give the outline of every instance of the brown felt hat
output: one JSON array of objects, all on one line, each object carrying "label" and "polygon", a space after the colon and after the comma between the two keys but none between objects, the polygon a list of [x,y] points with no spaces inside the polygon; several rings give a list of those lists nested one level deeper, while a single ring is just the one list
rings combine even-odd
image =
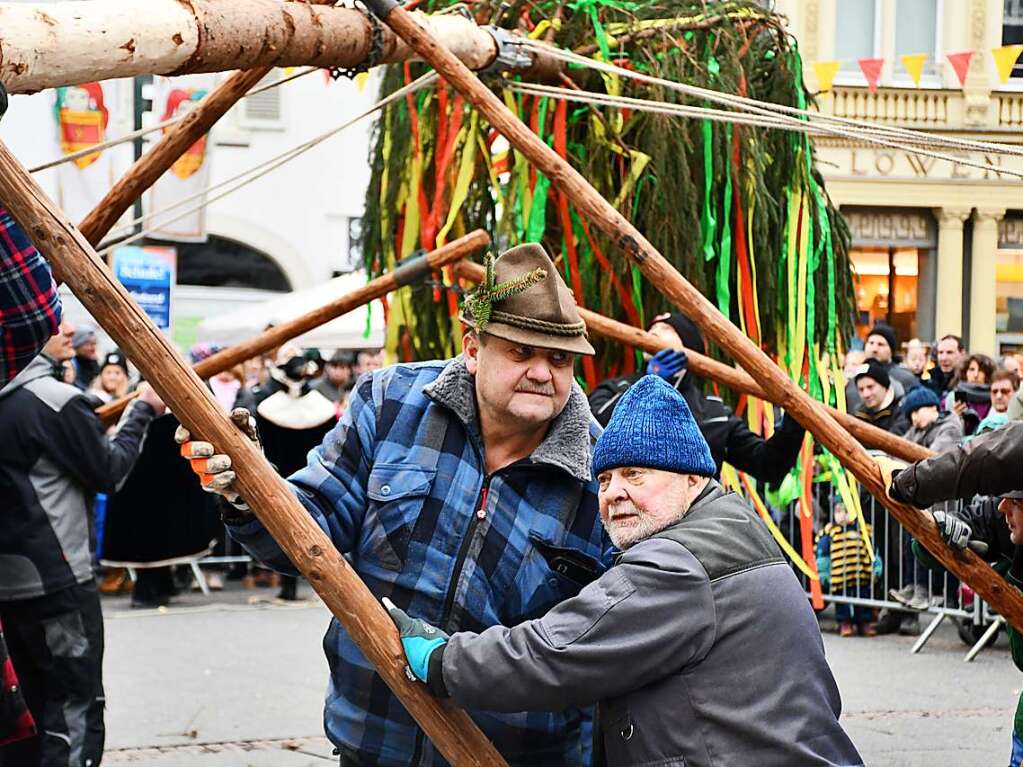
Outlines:
[{"label": "brown felt hat", "polygon": [[585,325],[578,312],[573,295],[561,277],[550,258],[539,244],[530,243],[513,247],[494,260],[492,278],[467,295],[461,320],[474,329],[514,343],[587,355],[595,353],[587,338]]}]

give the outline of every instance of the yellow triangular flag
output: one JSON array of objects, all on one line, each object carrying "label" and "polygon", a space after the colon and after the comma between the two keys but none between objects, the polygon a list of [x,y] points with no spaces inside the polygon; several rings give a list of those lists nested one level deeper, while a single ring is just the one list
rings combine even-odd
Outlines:
[{"label": "yellow triangular flag", "polygon": [[921,53],[919,54],[907,54],[900,57],[903,66],[910,75],[916,87],[919,87],[924,64],[929,54]]},{"label": "yellow triangular flag", "polygon": [[354,79],[359,91],[362,92],[365,88],[369,78],[369,72],[361,72],[356,75]]},{"label": "yellow triangular flag", "polygon": [[832,86],[833,81],[841,65],[841,61],[818,61],[813,63],[817,81],[818,91],[823,92],[830,91]]},{"label": "yellow triangular flag", "polygon": [[283,74],[285,78],[289,77],[293,75],[297,67],[285,67],[283,70]]},{"label": "yellow triangular flag", "polygon": [[993,48],[992,52],[1000,80],[1003,84],[1008,82],[1010,76],[1013,68],[1023,49],[1023,44],[1014,44]]}]

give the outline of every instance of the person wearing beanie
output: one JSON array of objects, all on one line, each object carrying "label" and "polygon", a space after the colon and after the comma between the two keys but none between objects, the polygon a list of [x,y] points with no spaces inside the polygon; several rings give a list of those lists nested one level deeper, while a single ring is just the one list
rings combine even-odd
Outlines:
[{"label": "person wearing beanie", "polygon": [[[935,517],[942,540],[959,553],[971,549],[993,566],[1012,585],[1023,591],[1023,472],[1023,424],[1011,422],[1004,427],[976,437],[969,442],[943,454],[906,465],[890,459],[882,459],[878,461],[888,494],[893,500],[926,509],[942,502],[963,501],[966,505],[959,511]],[[1009,767],[1023,767],[1023,693],[1016,706],[1011,735]],[[1012,658],[1018,669],[1023,671],[1023,636],[1012,624],[1006,623]],[[939,561],[914,540],[913,549],[919,560],[940,579],[943,569]]]},{"label": "person wearing beanie", "polygon": [[[896,397],[901,397],[907,392],[921,385],[920,381],[912,371],[898,364],[897,356],[898,344],[894,328],[879,321],[870,330],[864,343],[865,361],[877,361],[889,376]],[[854,381],[848,381],[846,388],[847,411],[852,412],[863,404]]]},{"label": "person wearing beanie", "polygon": [[[772,438],[766,439],[752,432],[744,419],[739,418],[720,397],[704,394],[701,381],[687,371],[685,350],[689,349],[702,353],[706,352],[705,342],[699,329],[690,319],[679,313],[657,315],[647,331],[664,343],[665,349],[648,360],[646,373],[660,376],[675,388],[685,400],[710,448],[716,466],[715,477],[719,474],[724,461],[760,481],[772,484],[780,483],[795,464],[803,442],[804,430],[793,418],[783,417]],[[602,381],[589,395],[589,404],[595,419],[603,426],[607,425],[622,397],[644,374],[641,373]]]},{"label": "person wearing beanie", "polygon": [[[914,636],[920,632],[918,613],[929,607],[928,576],[926,568],[920,565],[912,552],[910,535],[901,533],[901,525],[891,519],[888,537],[889,561],[895,563],[901,555],[901,566],[896,570],[894,563],[888,572],[901,574],[902,582],[888,591],[893,600],[907,606],[911,612],[883,610],[879,616],[878,629],[881,634],[897,632]],[[902,415],[909,421],[909,428],[903,435],[905,439],[939,453],[945,453],[958,447],[963,438],[962,422],[955,414],[940,411],[940,399],[930,388],[918,387],[905,395],[901,404]],[[951,512],[953,507],[940,503],[931,512]],[[895,553],[899,545],[901,540],[901,552]],[[939,515],[935,519],[944,519]]]},{"label": "person wearing beanie", "polygon": [[599,702],[594,763],[616,767],[630,765],[756,765],[763,767],[861,765],[863,761],[839,722],[841,698],[824,653],[820,630],[800,584],[761,519],[741,496],[727,492],[712,478],[717,466],[684,398],[659,375],[642,377],[624,396],[593,451],[593,471],[599,482],[600,513],[613,542],[622,552],[615,565],[580,593],[544,615],[514,626],[448,634],[384,600],[397,627],[410,671],[436,696],[452,698],[458,705],[502,711],[557,710]]},{"label": "person wearing beanie", "polygon": [[73,335],[71,343],[74,350],[74,355],[71,361],[75,372],[74,385],[81,390],[86,391],[99,373],[100,365],[98,358],[98,345],[96,331],[89,326],[84,324],[77,327]]},{"label": "person wearing beanie", "polygon": [[[589,465],[599,430],[573,374],[578,356],[594,354],[572,293],[540,244],[522,244],[486,261],[487,279],[465,297],[462,311],[464,352],[455,359],[376,367],[372,354],[361,354],[364,373],[355,383],[342,417],[288,481],[296,496],[373,593],[419,615],[429,615],[447,631],[517,625],[574,596],[611,566],[614,549],[599,516],[597,483]],[[341,765],[414,764],[426,766],[447,764],[337,621],[332,620],[323,644],[331,672],[324,720],[328,737],[339,750]],[[498,714],[487,704],[469,712],[511,765],[588,765],[592,709],[568,704],[556,713],[544,707]],[[209,443],[194,441],[181,429],[182,454],[194,459],[204,485],[228,499],[225,518],[230,534],[259,561],[289,575],[297,571],[234,487],[230,459]]]},{"label": "person wearing beanie", "polygon": [[884,365],[873,359],[869,360],[857,369],[852,381],[859,395],[859,406],[848,411],[853,415],[877,427],[898,435],[902,434],[908,427],[908,419],[901,409],[901,397],[897,395],[888,371]]},{"label": "person wearing beanie", "polygon": [[129,370],[127,360],[118,350],[106,355],[92,384],[87,393],[103,404],[108,403],[127,394],[129,382]]}]

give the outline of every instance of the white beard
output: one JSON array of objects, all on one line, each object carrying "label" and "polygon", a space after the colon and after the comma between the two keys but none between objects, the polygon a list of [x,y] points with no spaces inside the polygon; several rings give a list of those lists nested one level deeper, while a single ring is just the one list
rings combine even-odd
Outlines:
[{"label": "white beard", "polygon": [[[641,541],[654,535],[681,520],[691,507],[689,502],[676,505],[676,510],[659,519],[649,512],[636,506],[630,500],[608,505],[609,518],[605,526],[614,546],[623,551]],[[615,525],[614,518],[620,514],[638,514],[629,518],[629,524],[622,526]]]}]

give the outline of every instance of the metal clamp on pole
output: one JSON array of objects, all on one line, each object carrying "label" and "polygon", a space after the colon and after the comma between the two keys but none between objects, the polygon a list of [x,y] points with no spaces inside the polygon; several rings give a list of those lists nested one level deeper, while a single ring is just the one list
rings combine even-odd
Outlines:
[{"label": "metal clamp on pole", "polygon": [[397,286],[402,287],[419,282],[431,273],[432,269],[424,251],[417,251],[399,262],[393,274]]},{"label": "metal clamp on pole", "polygon": [[328,71],[335,82],[343,76],[353,80],[359,74],[367,72],[378,64],[383,55],[383,27],[375,11],[371,10],[366,15],[371,27],[371,46],[366,58],[351,68],[331,67]]},{"label": "metal clamp on pole", "polygon": [[510,70],[527,69],[533,65],[533,58],[522,46],[522,36],[516,32],[492,25],[483,27],[493,38],[496,46],[497,54],[493,61],[486,67],[478,71],[478,74],[492,74]]},{"label": "metal clamp on pole", "polygon": [[399,3],[394,0],[363,0],[364,4],[373,15],[382,20],[386,19],[392,10],[399,7]]}]

